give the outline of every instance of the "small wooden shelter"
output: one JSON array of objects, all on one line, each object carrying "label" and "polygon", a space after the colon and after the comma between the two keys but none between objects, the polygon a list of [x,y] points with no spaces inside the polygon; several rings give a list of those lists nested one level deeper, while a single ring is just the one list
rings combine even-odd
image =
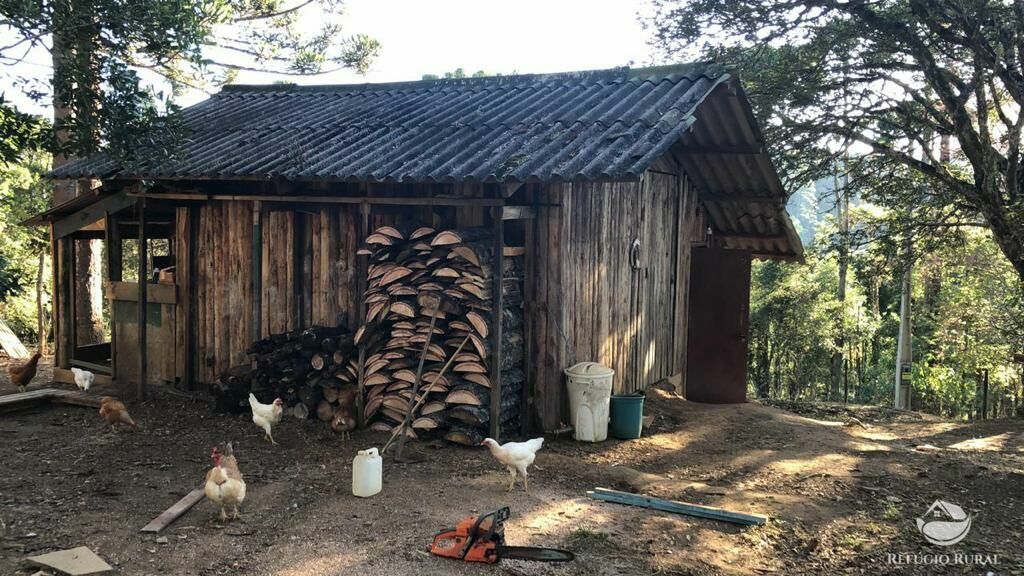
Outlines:
[{"label": "small wooden shelter", "polygon": [[[700,65],[342,86],[233,86],[182,112],[188,138],[176,155],[121,163],[102,155],[67,164],[53,172],[53,178],[99,180],[101,187],[37,217],[53,230],[58,366],[80,365],[107,372],[130,393],[164,381],[191,388],[211,381],[230,367],[247,362],[246,347],[266,335],[315,324],[357,325],[365,311],[361,297],[368,263],[356,253],[362,239],[380,225],[422,222],[437,227],[488,226],[494,231],[497,254],[525,255],[526,378],[523,427],[552,430],[567,422],[563,369],[579,361],[596,360],[616,370],[615,391],[633,392],[661,379],[681,375],[689,399],[713,402],[742,402],[746,387],[747,322],[751,258],[800,259],[803,249],[784,208],[786,197],[738,79],[718,66]],[[103,348],[75,346],[73,260],[77,239],[102,238],[106,243],[106,294],[112,308],[112,341]]]}]

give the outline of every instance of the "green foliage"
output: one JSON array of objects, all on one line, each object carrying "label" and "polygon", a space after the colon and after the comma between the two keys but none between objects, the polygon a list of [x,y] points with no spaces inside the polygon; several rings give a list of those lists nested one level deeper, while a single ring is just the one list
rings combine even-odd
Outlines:
[{"label": "green foliage", "polygon": [[1020,368],[1012,363],[1012,354],[1024,350],[1024,334],[1021,330],[1022,287],[1012,266],[1000,255],[999,250],[987,232],[978,230],[963,234],[961,242],[921,258],[916,271],[915,309],[915,405],[930,412],[954,416],[968,416],[980,410],[979,370],[989,369],[990,401],[995,409],[1006,413],[1013,397],[1019,397]]},{"label": "green foliage", "polygon": [[476,78],[490,76],[492,76],[481,69],[468,76],[467,75],[462,67],[460,67],[453,71],[446,72],[442,75],[432,74],[424,74],[421,76],[421,80],[437,80],[442,78],[447,79],[460,79],[469,77]]},{"label": "green foliage", "polygon": [[[845,305],[837,299],[837,264],[828,243],[813,244],[805,263],[758,262],[752,274],[750,372],[752,392],[759,396],[803,400],[827,400],[831,358],[839,332],[845,336],[844,354],[848,367],[848,400],[868,404],[892,403],[901,270],[888,265],[884,250],[876,244],[853,251]],[[975,417],[980,410],[980,370],[989,369],[990,414],[1011,415],[1015,406],[1021,406],[1020,366],[1012,363],[1012,353],[1024,350],[1024,290],[1013,267],[1005,260],[988,232],[973,228],[920,257],[914,264],[912,309],[914,369],[911,402],[914,409],[951,417]],[[834,233],[827,221],[818,228],[818,239],[827,239]],[[861,213],[874,211],[870,206],[862,206]]]},{"label": "green foliage", "polygon": [[6,303],[12,298],[23,293],[27,283],[27,275],[25,271],[12,265],[11,262],[6,255],[0,253],[0,303]]},{"label": "green foliage", "polygon": [[837,269],[835,260],[810,254],[806,264],[774,262],[762,262],[755,265],[752,278],[751,311],[751,372],[758,395],[794,399],[819,398],[827,388],[829,365],[837,326],[833,319],[844,312],[835,297]]},{"label": "green foliage", "polygon": [[[0,265],[0,305],[4,319],[22,339],[34,339],[37,332],[37,316],[35,283],[39,269],[39,256],[48,252],[48,237],[45,227],[23,227],[19,223],[46,209],[50,205],[51,184],[41,177],[50,167],[50,155],[44,152],[27,150],[22,152],[22,160],[18,163],[0,163]],[[44,258],[44,269],[42,274],[44,299],[49,291],[51,276]]]},{"label": "green foliage", "polygon": [[17,109],[5,102],[2,95],[0,95],[0,163],[16,162],[21,156],[22,150],[40,148],[46,145],[49,124],[41,118],[19,112]]},{"label": "green foliage", "polygon": [[[364,35],[344,36],[340,23],[343,3],[331,0],[316,2],[298,0],[291,4],[274,0],[202,0],[182,3],[176,0],[144,0],[126,3],[116,0],[0,0],[0,31],[13,40],[0,49],[0,60],[9,65],[18,63],[34,46],[50,49],[54,59],[51,93],[29,92],[35,99],[52,96],[57,105],[58,152],[68,155],[85,155],[104,149],[127,162],[135,161],[142,146],[158,156],[173,152],[176,138],[184,137],[175,121],[174,97],[185,88],[205,88],[233,79],[240,69],[295,75],[320,74],[348,68],[364,74],[381,48],[377,41]],[[24,147],[24,122],[8,122],[20,118],[3,108],[0,117],[0,152]],[[49,84],[51,71],[44,69],[34,83]],[[168,93],[153,88],[153,79],[165,81]],[[311,30],[310,22],[319,22],[319,29]],[[46,38],[53,43],[49,48],[43,43]]]},{"label": "green foliage", "polygon": [[654,0],[650,24],[664,59],[712,58],[738,71],[764,128],[768,143],[792,189],[829,173],[836,159],[850,154],[853,180],[865,180],[877,203],[903,216],[888,222],[925,240],[933,229],[981,221],[990,227],[995,243],[1024,279],[1024,180],[1021,176],[1024,97],[1024,75],[1019,74],[1019,48],[1024,40],[1024,3],[998,0],[914,0],[827,2],[816,0]]}]

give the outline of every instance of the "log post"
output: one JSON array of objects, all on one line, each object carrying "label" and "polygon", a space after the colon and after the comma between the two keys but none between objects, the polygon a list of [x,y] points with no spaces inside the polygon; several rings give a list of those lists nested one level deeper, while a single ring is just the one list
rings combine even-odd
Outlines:
[{"label": "log post", "polygon": [[251,242],[252,242],[251,266],[252,322],[249,336],[250,341],[254,342],[260,339],[262,319],[262,300],[260,296],[263,290],[262,283],[262,255],[263,251],[262,236],[262,205],[261,201],[254,201],[252,207],[252,217],[253,221]]},{"label": "log post", "polygon": [[197,339],[198,327],[197,284],[198,280],[199,222],[201,210],[198,206],[188,206],[187,211],[186,277],[182,283],[185,290],[182,301],[185,308],[184,315],[186,326],[184,342],[185,350],[185,385],[188,390],[194,390],[196,383],[196,374],[198,350]]},{"label": "log post", "polygon": [[67,236],[57,239],[51,222],[50,231],[53,261],[55,304],[53,308],[54,316],[56,355],[55,364],[62,368],[70,368],[70,362],[73,356],[74,342],[74,326],[73,285],[74,279],[72,263],[74,262],[74,249],[73,240]]},{"label": "log post", "polygon": [[[532,415],[532,404],[534,383],[532,375],[533,371],[529,369],[533,362],[532,351],[532,337],[533,319],[535,315],[533,271],[535,263],[533,250],[535,231],[539,218],[535,217],[524,222],[524,245],[526,249],[522,283],[524,288],[523,314],[524,358],[525,378],[522,388],[522,396],[520,410],[520,432],[524,437],[528,437],[533,428]],[[534,205],[534,211],[537,215],[541,210],[536,205],[537,199],[535,194],[532,199]]]},{"label": "log post", "polygon": [[493,356],[490,361],[491,396],[490,401],[490,436],[500,443],[501,427],[501,392],[502,384],[501,379],[502,351],[503,273],[504,223],[502,206],[493,209],[492,216],[494,229],[493,234],[492,277],[492,315],[494,319],[491,334],[491,348]]},{"label": "log post", "polygon": [[[360,346],[357,373],[357,383],[358,391],[356,399],[357,424],[358,428],[362,428],[366,425],[364,412],[365,404],[365,363],[366,357],[365,346]],[[357,278],[358,285],[356,294],[358,314],[358,325],[364,325],[366,314],[365,293],[367,285],[368,256],[359,256],[357,263]],[[369,229],[369,222],[371,207],[368,203],[364,202],[360,204],[360,218],[357,223],[358,227],[357,238],[361,239],[366,237]]]},{"label": "log post", "polygon": [[[105,213],[104,224],[104,229],[107,259],[107,271],[108,281],[122,281],[123,275],[122,247],[121,243],[120,230],[115,217],[109,211]],[[110,324],[111,355],[110,359],[111,379],[116,380],[118,376],[117,371],[117,324],[114,320]],[[110,300],[111,316],[113,317],[114,302]]]},{"label": "log post", "polygon": [[145,198],[140,198],[137,204],[138,218],[138,252],[139,256],[138,267],[138,307],[137,311],[139,356],[138,357],[138,375],[136,391],[136,395],[139,400],[146,400],[147,360],[147,332],[146,328],[147,312],[147,288],[148,284],[147,271],[148,249],[147,244],[145,210],[146,202]]}]

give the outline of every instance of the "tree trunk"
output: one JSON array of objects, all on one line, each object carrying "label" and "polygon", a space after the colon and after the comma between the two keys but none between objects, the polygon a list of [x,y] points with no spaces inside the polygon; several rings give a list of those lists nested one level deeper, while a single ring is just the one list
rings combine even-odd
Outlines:
[{"label": "tree trunk", "polygon": [[[847,189],[848,175],[844,177],[844,183],[840,187],[837,166],[834,166],[833,181],[836,196],[837,218],[839,243],[838,252],[838,286],[837,299],[840,305],[840,313],[838,319],[838,334],[835,340],[835,351],[832,356],[830,389],[829,394],[829,399],[835,401],[840,397],[841,382],[844,378],[845,314],[846,284],[848,264],[848,236],[849,224],[848,193]],[[844,171],[848,168],[844,165]]]},{"label": "tree trunk", "polygon": [[[74,66],[96,61],[94,54],[99,40],[92,7],[87,0],[60,0],[54,3],[53,14],[54,25],[52,59],[54,74],[54,91],[53,104],[55,135],[57,146],[52,165],[54,169],[73,159],[65,148],[71,137],[66,126],[72,120],[71,97],[80,102],[81,117],[74,120],[88,127],[94,135],[91,147],[98,147],[97,111],[98,107],[99,70],[91,70],[82,75],[73,74]],[[79,346],[104,341],[101,244],[99,240],[80,241],[76,247],[75,282],[75,319],[76,341]],[[90,188],[89,181],[56,181],[51,202],[55,206],[74,198],[82,188]],[[72,94],[72,76],[75,80],[76,93]]]},{"label": "tree trunk", "polygon": [[87,241],[78,241],[76,253],[75,285],[76,341],[78,346],[104,342],[102,275],[102,243],[99,239]]}]

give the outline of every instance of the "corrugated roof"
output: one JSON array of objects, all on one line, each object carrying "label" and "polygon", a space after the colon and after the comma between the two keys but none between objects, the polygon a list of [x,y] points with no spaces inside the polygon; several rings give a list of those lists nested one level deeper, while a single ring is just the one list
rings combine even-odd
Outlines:
[{"label": "corrugated roof", "polygon": [[636,178],[694,122],[694,111],[714,88],[731,77],[715,65],[687,65],[642,69],[623,68],[600,71],[376,84],[321,86],[272,85],[266,86],[229,86],[207,100],[182,111],[188,140],[175,157],[163,157],[124,166],[103,154],[64,165],[51,173],[54,178],[255,179],[427,182],[505,182],[626,179]]}]

